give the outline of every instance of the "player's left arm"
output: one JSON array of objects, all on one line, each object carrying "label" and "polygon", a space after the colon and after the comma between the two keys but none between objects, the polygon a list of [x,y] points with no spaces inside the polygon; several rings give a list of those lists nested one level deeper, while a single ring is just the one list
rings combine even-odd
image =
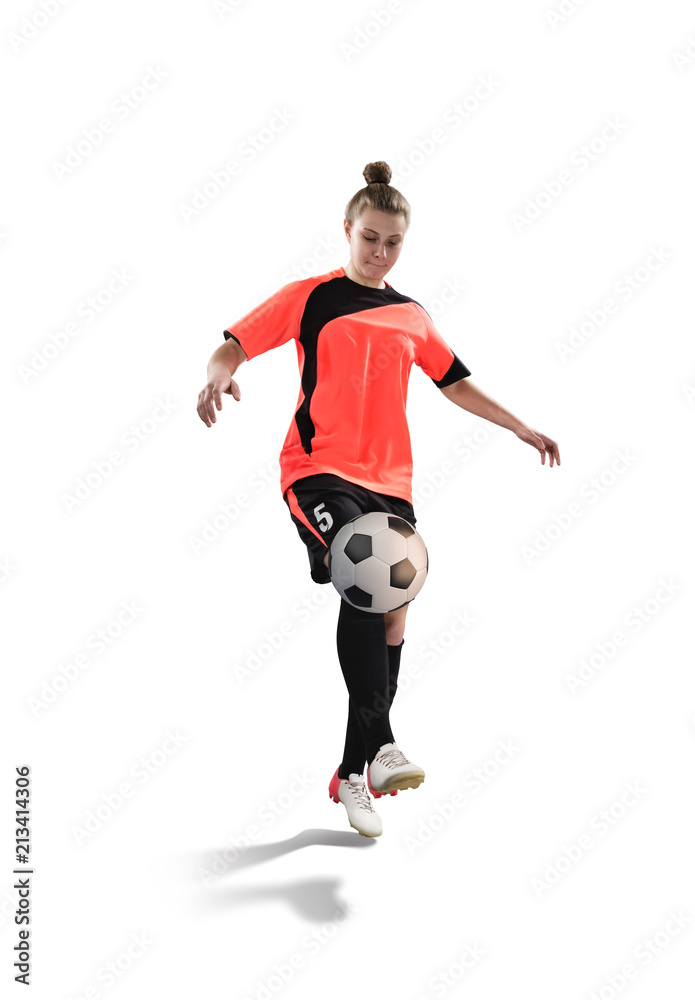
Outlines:
[{"label": "player's left arm", "polygon": [[550,468],[556,463],[561,465],[559,449],[557,443],[542,433],[530,428],[471,382],[469,377],[465,377],[439,389],[444,395],[458,406],[474,414],[512,431],[521,440],[533,446],[540,452],[542,465],[548,453]]}]

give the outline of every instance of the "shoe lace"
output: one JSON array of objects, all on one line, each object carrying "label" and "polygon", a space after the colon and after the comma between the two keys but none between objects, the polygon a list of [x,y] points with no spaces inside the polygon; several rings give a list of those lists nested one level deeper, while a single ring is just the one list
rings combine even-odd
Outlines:
[{"label": "shoe lace", "polygon": [[396,746],[390,750],[384,752],[378,755],[379,763],[387,767],[404,765],[411,763]]},{"label": "shoe lace", "polygon": [[359,806],[369,812],[374,812],[371,800],[364,783],[360,785],[348,781],[348,786]]}]

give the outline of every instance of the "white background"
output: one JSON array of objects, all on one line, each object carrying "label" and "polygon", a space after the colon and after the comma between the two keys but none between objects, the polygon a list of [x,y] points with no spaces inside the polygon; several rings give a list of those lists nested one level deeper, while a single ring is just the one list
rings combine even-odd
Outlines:
[{"label": "white background", "polygon": [[[692,765],[695,737],[691,642],[693,349],[693,111],[695,20],[688,2],[407,2],[352,5],[320,2],[146,3],[31,3],[3,4],[1,216],[3,495],[1,611],[4,625],[0,974],[14,989],[14,767],[32,767],[32,977],[35,997],[399,997],[538,998],[691,997],[694,916]],[[293,343],[240,368],[241,403],[226,397],[217,425],[207,429],[194,410],[209,358],[227,327],[293,277],[324,273],[348,262],[342,215],[368,161],[384,158],[412,208],[412,224],[389,284],[424,304],[481,389],[559,444],[563,464],[553,469],[517,437],[451,405],[419,368],[412,369],[408,410],[413,447],[415,512],[431,558],[428,582],[409,610],[393,724],[398,744],[428,775],[421,788],[376,801],[385,832],[377,841],[358,837],[326,792],[342,752],[348,698],[334,645],[339,595],[311,581],[307,555],[280,495],[277,460],[300,388]],[[213,182],[235,158],[242,166],[222,187]],[[99,294],[104,305],[89,320],[86,302]]]}]

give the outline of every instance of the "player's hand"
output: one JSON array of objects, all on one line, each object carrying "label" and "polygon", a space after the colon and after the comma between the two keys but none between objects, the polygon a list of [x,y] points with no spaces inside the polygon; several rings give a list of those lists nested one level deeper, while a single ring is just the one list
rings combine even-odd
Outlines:
[{"label": "player's hand", "polygon": [[516,435],[523,441],[538,449],[541,455],[541,464],[545,464],[546,452],[549,456],[549,460],[550,467],[553,467],[554,463],[561,464],[559,449],[557,443],[545,435],[523,425],[515,430]]},{"label": "player's hand", "polygon": [[218,411],[222,409],[222,393],[231,394],[235,400],[240,401],[241,396],[238,384],[230,375],[211,379],[199,394],[197,408],[198,415],[208,427],[216,422],[215,407]]}]

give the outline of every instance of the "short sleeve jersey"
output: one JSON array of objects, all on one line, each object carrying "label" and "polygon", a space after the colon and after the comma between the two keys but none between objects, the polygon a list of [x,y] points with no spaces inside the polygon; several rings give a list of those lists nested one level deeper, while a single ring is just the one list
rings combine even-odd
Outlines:
[{"label": "short sleeve jersey", "polygon": [[288,283],[224,332],[225,339],[234,339],[244,350],[249,360],[289,341],[295,340],[301,381],[296,407],[280,455],[282,496],[297,479],[319,473],[331,473],[376,492],[402,498],[412,503],[412,452],[406,412],[409,373],[414,362],[440,388],[472,374],[438,333],[428,313],[417,301],[396,291],[387,281],[383,289],[366,286],[349,279],[342,266],[327,273]]}]

